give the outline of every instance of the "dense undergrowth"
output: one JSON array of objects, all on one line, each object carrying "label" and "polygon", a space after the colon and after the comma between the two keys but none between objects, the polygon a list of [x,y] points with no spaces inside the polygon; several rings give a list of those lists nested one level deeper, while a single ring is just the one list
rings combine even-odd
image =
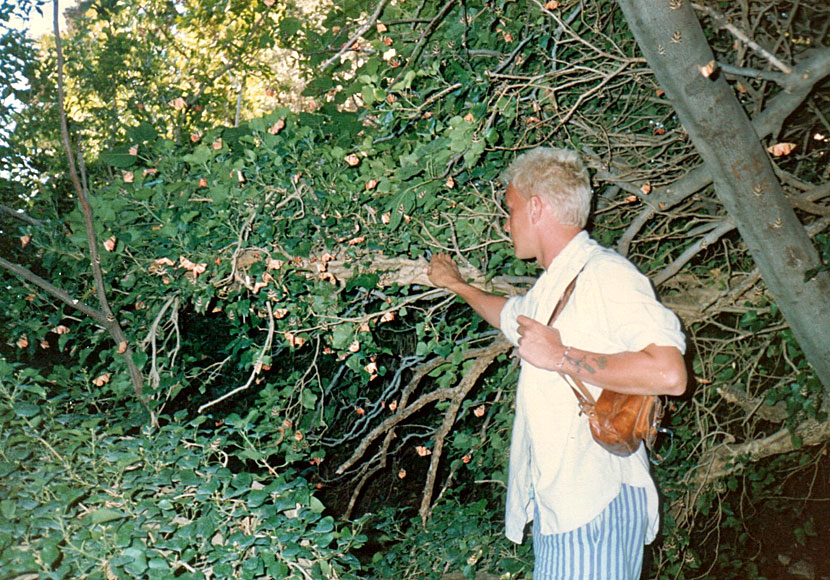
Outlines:
[{"label": "dense undergrowth", "polygon": [[[531,577],[530,546],[513,546],[502,535],[502,509],[517,365],[494,331],[456,299],[429,286],[423,271],[430,252],[451,252],[469,276],[506,294],[525,290],[538,269],[514,258],[502,225],[499,174],[516,152],[541,144],[579,148],[592,168],[597,201],[590,233],[625,254],[655,280],[662,299],[680,313],[689,339],[690,392],[671,402],[666,424],[675,431],[673,455],[653,471],[663,494],[663,529],[646,562],[648,577],[669,580],[782,577],[781,560],[815,548],[830,525],[820,509],[828,494],[826,443],[799,429],[821,423],[821,387],[709,184],[687,186],[700,160],[612,2],[472,2],[348,1],[320,7],[319,19],[298,14],[288,3],[227,2],[194,2],[176,13],[169,2],[146,1],[139,18],[129,1],[79,13],[67,42],[67,115],[90,200],[105,292],[131,346],[142,384],[132,382],[120,345],[75,305],[99,306],[89,259],[89,232],[68,175],[54,107],[54,42],[47,39],[26,73],[32,88],[18,94],[29,106],[14,116],[17,126],[1,156],[0,201],[18,209],[0,214],[1,256],[45,278],[69,296],[68,301],[9,270],[0,272],[4,292],[0,318],[0,578],[381,578],[404,580],[486,572],[517,580]],[[818,85],[798,114],[781,120],[782,137],[804,146],[775,163],[801,217],[814,232],[826,228],[826,142],[813,138],[822,121],[807,110],[827,108],[827,90]],[[808,57],[800,37],[826,43],[821,2],[803,2],[791,18],[752,1],[745,12],[719,4],[794,64]],[[272,65],[276,43],[295,51],[307,84],[303,112],[285,106]],[[756,117],[781,92],[773,74],[729,80],[749,113]],[[707,26],[719,60],[766,70],[765,59],[738,46],[728,32]],[[350,50],[339,51],[382,3],[385,7]],[[781,530],[771,546],[762,533],[772,520]],[[708,479],[713,457],[722,473]],[[172,18],[181,34],[166,36]],[[827,256],[827,233],[816,238]],[[225,53],[202,49],[213,40]]]}]

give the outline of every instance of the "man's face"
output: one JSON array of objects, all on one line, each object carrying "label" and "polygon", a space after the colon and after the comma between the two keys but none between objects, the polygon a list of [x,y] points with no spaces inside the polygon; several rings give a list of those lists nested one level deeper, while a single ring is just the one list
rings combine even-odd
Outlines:
[{"label": "man's face", "polygon": [[516,257],[520,259],[528,259],[536,257],[533,241],[533,234],[530,216],[530,202],[521,195],[511,183],[506,189],[505,204],[509,214],[504,227],[509,234],[513,243]]}]

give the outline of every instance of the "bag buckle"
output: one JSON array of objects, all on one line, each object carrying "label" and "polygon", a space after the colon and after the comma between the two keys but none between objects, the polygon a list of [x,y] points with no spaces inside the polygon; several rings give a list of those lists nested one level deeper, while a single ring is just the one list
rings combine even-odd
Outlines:
[{"label": "bag buckle", "polygon": [[[659,465],[666,461],[672,454],[674,445],[674,432],[670,429],[663,427],[657,427],[656,430],[658,434],[668,434],[670,443],[668,451],[664,454],[658,454],[655,452],[649,454],[649,459],[652,464]],[[650,450],[654,448],[654,444],[653,441]],[[655,440],[656,442],[656,435]]]}]

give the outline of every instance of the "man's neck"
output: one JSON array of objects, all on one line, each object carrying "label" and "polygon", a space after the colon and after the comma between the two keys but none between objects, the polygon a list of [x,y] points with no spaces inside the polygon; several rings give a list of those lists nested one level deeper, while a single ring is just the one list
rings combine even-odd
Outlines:
[{"label": "man's neck", "polygon": [[541,265],[543,269],[547,269],[553,261],[564,249],[582,230],[582,228],[566,226],[557,223],[557,227],[546,230],[543,237],[540,254],[537,258],[537,262]]}]

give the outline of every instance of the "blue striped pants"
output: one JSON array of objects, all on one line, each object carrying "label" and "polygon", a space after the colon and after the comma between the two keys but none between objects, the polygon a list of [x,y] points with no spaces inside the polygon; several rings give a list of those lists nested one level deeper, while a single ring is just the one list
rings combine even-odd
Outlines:
[{"label": "blue striped pants", "polygon": [[639,580],[641,572],[647,515],[645,489],[623,485],[620,493],[602,513],[586,525],[566,533],[546,535],[539,533],[537,516],[534,521],[533,530],[533,545],[535,557],[533,580]]}]

